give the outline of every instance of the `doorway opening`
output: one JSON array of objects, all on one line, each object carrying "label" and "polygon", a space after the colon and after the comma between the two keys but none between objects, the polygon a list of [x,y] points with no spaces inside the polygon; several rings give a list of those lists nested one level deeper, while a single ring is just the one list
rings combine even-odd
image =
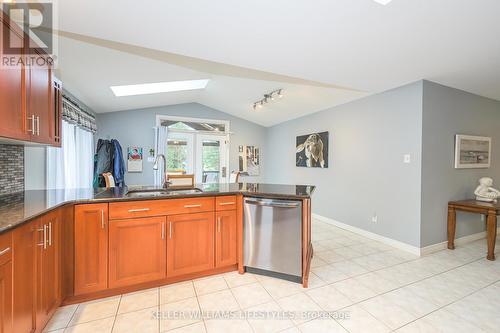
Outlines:
[{"label": "doorway opening", "polygon": [[228,172],[229,168],[229,121],[217,120],[210,120],[194,118],[187,118],[164,116],[157,116],[157,124],[167,127],[167,133],[165,147],[168,174],[195,174],[195,183],[223,183],[228,182],[229,178]]}]

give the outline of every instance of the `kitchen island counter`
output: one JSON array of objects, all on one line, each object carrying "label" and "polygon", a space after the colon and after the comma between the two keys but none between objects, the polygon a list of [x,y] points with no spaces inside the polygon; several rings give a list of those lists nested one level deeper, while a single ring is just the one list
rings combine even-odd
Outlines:
[{"label": "kitchen island counter", "polygon": [[122,201],[158,200],[162,199],[196,197],[243,194],[243,196],[269,198],[300,200],[310,198],[316,186],[306,185],[292,185],[257,183],[237,183],[235,184],[198,184],[194,187],[203,191],[198,193],[182,194],[175,194],[156,196],[131,197],[126,194],[130,191],[162,189],[157,187],[147,186],[135,186],[107,189],[103,188],[93,189],[63,189],[41,190],[31,190],[0,196],[0,234],[17,227],[56,208],[69,204],[93,203]]}]

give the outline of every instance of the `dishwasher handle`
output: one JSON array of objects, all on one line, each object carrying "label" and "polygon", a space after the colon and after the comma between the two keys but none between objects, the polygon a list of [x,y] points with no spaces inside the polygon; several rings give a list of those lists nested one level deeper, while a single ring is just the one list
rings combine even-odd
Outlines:
[{"label": "dishwasher handle", "polygon": [[247,199],[246,198],[245,203],[253,205],[261,206],[265,206],[281,208],[296,208],[300,206],[300,202],[291,202],[275,201],[271,201],[251,200]]}]

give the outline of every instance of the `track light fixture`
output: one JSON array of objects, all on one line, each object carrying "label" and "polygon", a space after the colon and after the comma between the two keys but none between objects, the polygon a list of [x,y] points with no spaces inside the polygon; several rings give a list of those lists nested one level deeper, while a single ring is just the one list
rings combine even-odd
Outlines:
[{"label": "track light fixture", "polygon": [[262,108],[264,105],[272,101],[276,101],[276,98],[281,99],[283,96],[283,89],[279,89],[271,92],[267,94],[264,94],[264,98],[260,100],[253,103],[253,108],[254,110]]}]

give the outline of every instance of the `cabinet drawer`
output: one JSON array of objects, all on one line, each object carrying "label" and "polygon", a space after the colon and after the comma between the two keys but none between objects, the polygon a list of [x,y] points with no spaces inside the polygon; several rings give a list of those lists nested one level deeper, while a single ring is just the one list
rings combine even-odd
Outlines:
[{"label": "cabinet drawer", "polygon": [[12,258],[12,232],[8,232],[0,236],[0,265],[5,263],[11,260]]},{"label": "cabinet drawer", "polygon": [[188,213],[192,213],[210,211],[214,210],[214,197],[203,197],[201,198],[189,198],[179,199],[157,200],[135,201],[112,203],[109,206],[109,215],[110,219],[122,219],[140,217],[161,216]]},{"label": "cabinet drawer", "polygon": [[236,201],[236,196],[219,196],[215,198],[216,211],[236,210],[236,205],[237,199]]}]

